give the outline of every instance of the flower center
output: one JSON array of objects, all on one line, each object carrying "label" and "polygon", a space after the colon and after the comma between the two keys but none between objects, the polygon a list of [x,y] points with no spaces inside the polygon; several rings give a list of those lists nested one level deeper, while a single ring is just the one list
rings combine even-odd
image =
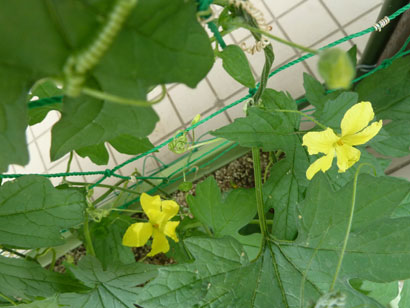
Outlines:
[{"label": "flower center", "polygon": [[159,224],[153,224],[153,227],[157,229],[159,228]]},{"label": "flower center", "polygon": [[339,139],[336,143],[338,144],[336,145],[343,146],[343,144],[342,139]]}]

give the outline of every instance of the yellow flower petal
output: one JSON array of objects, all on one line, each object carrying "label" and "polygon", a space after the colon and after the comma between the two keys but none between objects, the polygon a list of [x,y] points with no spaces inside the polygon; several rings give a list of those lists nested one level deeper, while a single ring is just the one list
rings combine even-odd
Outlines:
[{"label": "yellow flower petal", "polygon": [[142,193],[140,199],[141,205],[143,210],[146,214],[151,210],[155,210],[160,211],[161,209],[161,200],[159,195],[153,196],[151,196],[145,193]]},{"label": "yellow flower petal", "polygon": [[162,212],[166,214],[167,220],[168,220],[175,216],[178,212],[179,210],[179,206],[175,201],[171,200],[166,200],[162,201]]},{"label": "yellow flower petal", "polygon": [[150,223],[152,224],[154,228],[161,229],[161,232],[168,220],[166,214],[160,211],[153,209],[154,210],[150,210],[147,212],[146,213],[149,218]]},{"label": "yellow flower petal", "polygon": [[339,172],[344,172],[354,164],[360,159],[361,152],[357,149],[351,146],[344,144],[344,145],[336,147],[337,163],[339,170]]},{"label": "yellow flower petal", "polygon": [[352,106],[345,114],[341,122],[341,133],[342,137],[355,134],[359,132],[367,126],[370,121],[374,118],[374,113],[370,102],[361,102]]},{"label": "yellow flower petal", "polygon": [[122,244],[122,245],[132,247],[139,247],[144,246],[153,233],[153,229],[151,223],[134,223],[127,229],[123,237]]},{"label": "yellow flower petal", "polygon": [[153,232],[153,236],[152,249],[148,255],[146,256],[153,256],[157,254],[162,252],[164,253],[168,252],[170,247],[169,246],[168,240],[166,238],[164,234],[154,229]]},{"label": "yellow flower petal", "polygon": [[328,154],[318,159],[310,165],[306,172],[306,177],[310,180],[312,179],[315,174],[319,171],[325,172],[331,167],[335,152],[335,150],[331,149]]},{"label": "yellow flower petal", "polygon": [[165,226],[164,230],[164,234],[169,237],[173,239],[176,242],[180,241],[179,240],[175,231],[176,227],[178,226],[180,222],[178,221],[169,221]]},{"label": "yellow flower petal", "polygon": [[342,142],[345,144],[352,145],[350,146],[364,144],[374,137],[380,130],[382,127],[382,120],[380,120],[380,121],[372,123],[372,124],[364,129],[360,132],[352,135],[348,135],[344,137],[342,137]]},{"label": "yellow flower petal", "polygon": [[334,144],[340,139],[334,132],[331,128],[327,128],[325,131],[317,132],[312,132],[306,133],[303,137],[303,146],[307,146],[309,154],[312,155],[320,153],[328,154],[332,150],[334,149]]}]

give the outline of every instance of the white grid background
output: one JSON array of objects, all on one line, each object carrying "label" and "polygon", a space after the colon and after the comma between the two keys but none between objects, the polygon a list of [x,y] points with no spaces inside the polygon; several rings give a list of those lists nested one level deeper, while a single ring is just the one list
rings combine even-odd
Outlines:
[{"label": "white grid background", "polygon": [[[264,14],[266,20],[272,27],[272,34],[309,47],[318,48],[343,37],[367,28],[376,22],[382,4],[380,0],[251,0]],[[181,84],[167,85],[168,92],[165,99],[153,107],[160,116],[160,120],[150,138],[155,146],[171,137],[179,130],[188,127],[194,116],[199,113],[203,118],[247,94],[247,90],[233,79],[223,70],[221,60],[217,59],[212,69],[194,90]],[[56,173],[65,171],[68,159],[68,155],[57,161],[51,163],[49,153],[51,138],[50,129],[60,116],[57,112],[50,112],[43,122],[28,128],[27,133],[30,155],[30,163],[24,167],[14,165],[9,168],[8,173]],[[286,70],[279,73],[269,80],[268,86],[274,89],[288,91],[295,99],[303,94],[303,71],[319,78],[316,67],[317,57],[313,57]],[[88,158],[84,159],[75,154],[70,171],[99,171],[116,166],[131,157],[117,152],[109,146],[110,159],[107,167],[94,165]],[[197,128],[194,133],[198,136],[230,123],[237,117],[243,116],[242,103],[226,111]],[[301,56],[298,50],[276,42],[272,42],[275,55],[273,70],[284,64]],[[155,157],[168,164],[179,157],[164,147],[153,156],[148,158],[145,165],[145,172],[158,168],[160,164]],[[247,30],[238,30],[224,37],[226,44],[238,44],[242,42],[253,44],[253,39]],[[255,76],[259,78],[264,62],[263,52],[248,57]],[[358,49],[358,56],[360,57],[370,35],[365,35],[342,44],[341,48],[348,49],[356,43]],[[143,158],[119,170],[119,174],[128,175],[137,167],[142,172]],[[88,176],[82,180],[91,182],[96,180],[101,176]],[[150,99],[160,92],[156,89],[150,95]],[[118,179],[112,178],[106,182],[114,182]],[[61,179],[54,179],[55,184],[59,183]]]}]

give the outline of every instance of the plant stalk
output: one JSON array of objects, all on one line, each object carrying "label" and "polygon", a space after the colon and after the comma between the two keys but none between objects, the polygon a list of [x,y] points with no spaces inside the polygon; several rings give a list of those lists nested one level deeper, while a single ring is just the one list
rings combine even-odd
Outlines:
[{"label": "plant stalk", "polygon": [[252,147],[252,153],[254,169],[255,188],[256,200],[257,209],[259,221],[261,232],[263,236],[263,246],[267,237],[268,239],[268,235],[266,219],[264,209],[262,189],[262,179],[260,159],[260,152],[258,147]]},{"label": "plant stalk", "polygon": [[96,256],[92,241],[90,232],[89,227],[89,216],[87,210],[85,213],[84,223],[84,227],[83,229],[84,231],[85,243],[87,254],[92,256]]}]

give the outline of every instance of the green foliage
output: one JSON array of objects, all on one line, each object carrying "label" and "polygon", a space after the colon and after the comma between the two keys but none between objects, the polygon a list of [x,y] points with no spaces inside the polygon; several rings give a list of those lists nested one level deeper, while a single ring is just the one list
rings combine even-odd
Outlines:
[{"label": "green foliage", "polygon": [[237,189],[233,190],[223,198],[216,181],[213,177],[208,177],[205,181],[199,184],[196,189],[196,198],[189,194],[187,198],[191,211],[198,220],[210,227],[212,232],[215,236],[232,235],[249,222],[256,215],[254,190]]},{"label": "green foliage", "polygon": [[336,48],[332,48],[321,52],[318,64],[318,69],[321,76],[325,81],[326,84],[329,89],[336,89],[340,88],[347,89],[349,88],[353,79],[355,75],[355,68],[352,62],[351,58],[348,53],[340,49]]},{"label": "green foliage", "polygon": [[309,164],[309,160],[305,151],[300,144],[295,144],[295,150],[291,151],[287,158],[281,160],[273,165],[270,171],[271,177],[263,184],[263,192],[265,203],[265,210],[269,208],[274,208],[274,213],[272,233],[275,238],[289,240],[294,240],[297,234],[297,214],[296,207],[298,203],[303,200],[305,190],[308,185],[308,180],[306,179],[305,172]]},{"label": "green foliage", "polygon": [[[113,147],[121,153],[133,155],[145,152],[153,148],[153,146],[150,141],[146,138],[137,138],[130,135],[120,135],[108,141]],[[91,161],[98,165],[107,165],[109,160],[109,154],[106,148],[104,143],[101,144],[88,146],[78,149],[76,149],[76,153],[82,157],[89,157]]]},{"label": "green foliage", "polygon": [[259,147],[267,151],[271,151],[280,149],[285,151],[294,147],[294,143],[299,142],[299,138],[294,133],[295,129],[293,125],[297,124],[293,121],[288,121],[294,117],[284,112],[280,112],[280,109],[285,109],[296,110],[296,103],[283,93],[278,95],[278,92],[268,89],[262,97],[262,101],[266,107],[266,110],[256,107],[248,108],[248,115],[244,118],[238,118],[231,124],[216,130],[212,134],[218,137],[222,137],[237,142],[242,146],[247,147]]},{"label": "green foliage", "polygon": [[260,304],[261,298],[269,297],[273,300],[275,295],[272,289],[272,285],[267,285],[271,281],[269,275],[263,275],[263,269],[267,272],[270,268],[265,269],[260,258],[257,262],[250,262],[245,252],[238,242],[230,238],[213,239],[205,238],[190,238],[185,241],[187,247],[196,260],[193,264],[182,264],[166,268],[161,268],[157,278],[143,289],[138,298],[138,303],[142,306],[148,308],[153,307],[157,308],[174,306],[181,307],[207,306],[212,307],[265,307]]},{"label": "green foliage", "polygon": [[104,271],[99,261],[93,257],[87,256],[80,260],[78,266],[68,265],[68,269],[74,277],[80,281],[90,289],[86,292],[80,293],[64,293],[59,296],[59,304],[74,308],[80,307],[89,308],[93,307],[114,308],[118,308],[133,307],[137,297],[138,292],[137,285],[142,284],[156,276],[156,271],[153,266],[141,263],[128,265],[117,264],[113,264]]},{"label": "green foliage", "polygon": [[380,70],[363,80],[356,86],[355,90],[359,95],[359,101],[370,101],[374,109],[377,118],[387,120],[385,119],[398,120],[408,120],[410,111],[410,90],[408,86],[410,79],[409,71],[410,67],[410,57],[403,57],[403,58],[395,60],[388,68]]},{"label": "green foliage", "polygon": [[334,99],[330,98],[324,102],[323,109],[314,113],[315,117],[319,120],[319,122],[327,126],[340,131],[340,124],[343,117],[347,110],[351,108],[355,104],[357,103],[358,97],[357,93],[351,92],[343,92]]},{"label": "green foliage", "polygon": [[[63,95],[63,91],[56,86],[52,81],[48,80],[35,85],[33,88],[31,93],[32,97],[36,96],[40,99],[51,98],[49,97],[59,96]],[[29,108],[28,112],[29,118],[28,125],[34,125],[38,123],[42,122],[47,115],[49,111],[53,110],[62,111],[62,105],[63,104],[59,103],[52,104],[34,108]]]},{"label": "green foliage", "polygon": [[[0,88],[2,99],[0,111],[0,123],[11,123],[0,129],[0,147],[4,150],[0,164],[0,172],[6,171],[9,163],[25,164],[29,161],[25,143],[25,130],[27,123],[25,96],[35,81],[45,77],[62,75],[61,70],[71,51],[83,49],[85,44],[97,34],[101,21],[111,8],[101,1],[69,1],[45,2],[37,0],[22,8],[19,2],[2,3],[0,10],[2,47],[0,49],[0,75],[4,81]],[[88,83],[105,92],[136,99],[144,99],[148,86],[173,82],[181,82],[193,87],[204,77],[211,67],[214,59],[207,35],[195,18],[195,3],[178,0],[170,2],[165,0],[139,1],[137,6],[128,19],[125,26],[105,55],[90,74]],[[158,118],[151,108],[128,106],[119,106],[111,102],[93,99],[82,96],[77,98],[65,98],[63,104],[63,117],[53,129],[51,156],[52,160],[56,160],[68,152],[90,146],[96,145],[125,134],[140,138],[147,136],[153,129]],[[58,108],[49,106],[30,114],[30,123],[34,124],[42,119],[50,108]],[[106,159],[100,155],[94,160],[101,162]],[[22,43],[21,36],[26,38]],[[39,36],[42,41],[38,43]]]},{"label": "green foliage", "polygon": [[60,233],[61,230],[74,226],[83,222],[85,205],[85,197],[81,192],[75,189],[55,189],[48,179],[41,176],[30,175],[21,177],[11,182],[7,182],[0,187],[0,243],[23,248],[32,248],[47,247],[64,243],[64,241]]},{"label": "green foliage", "polygon": [[49,271],[43,268],[36,262],[27,260],[0,256],[0,293],[11,298],[35,299],[35,297],[46,297],[54,295],[57,292],[71,292],[80,291],[86,289],[74,279],[68,276]]},{"label": "green foliage", "polygon": [[250,66],[245,54],[239,46],[235,45],[228,45],[219,55],[223,61],[223,66],[226,72],[233,78],[240,83],[246,87],[251,88],[255,88],[255,80],[251,71]]},{"label": "green foliage", "polygon": [[403,284],[403,286],[400,296],[399,308],[405,308],[409,306],[410,302],[410,280],[405,280]]},{"label": "green foliage", "polygon": [[191,211],[195,218],[208,227],[214,236],[219,237],[229,235],[240,241],[245,247],[248,254],[256,255],[255,248],[255,239],[257,244],[260,236],[251,235],[243,236],[237,232],[254,218],[256,213],[255,202],[255,193],[253,189],[242,189],[240,188],[233,190],[227,194],[222,195],[216,181],[213,177],[208,177],[205,181],[197,185],[196,190],[196,196],[188,195],[187,200]]},{"label": "green foliage", "polygon": [[[49,298],[42,300],[37,300],[28,304],[24,304],[18,305],[18,308],[59,308],[64,306],[59,305],[56,297],[51,297],[53,298]],[[6,308],[8,308],[17,307],[13,305],[14,306],[6,306]]]},{"label": "green foliage", "polygon": [[381,138],[373,141],[368,144],[378,152],[384,155],[394,157],[400,157],[408,155],[410,152],[409,148],[410,146],[410,120],[396,120],[384,126]]},{"label": "green foliage", "polygon": [[[344,240],[351,205],[352,181],[339,191],[333,191],[324,176],[319,175],[310,183],[305,200],[299,206],[298,236],[295,242],[283,242],[279,241],[267,242],[263,254],[254,262],[250,263],[243,249],[236,241],[226,238],[221,239],[191,238],[184,242],[195,259],[193,264],[183,264],[160,269],[158,277],[146,286],[139,297],[141,305],[145,307],[164,307],[168,305],[177,305],[183,307],[210,305],[216,307],[240,306],[249,307],[305,307],[315,301],[329,289],[339,257],[341,247]],[[407,261],[410,251],[405,239],[408,235],[409,218],[395,219],[389,218],[392,212],[409,192],[410,186],[406,181],[386,177],[377,178],[362,174],[358,181],[356,205],[352,229],[339,276],[336,280],[336,289],[346,296],[348,307],[363,305],[367,307],[384,307],[373,299],[352,288],[348,282],[352,277],[383,282],[393,281],[410,274],[410,268]],[[247,277],[246,281],[238,277]],[[370,188],[374,193],[368,194]],[[389,263],[389,267],[382,266]]]},{"label": "green foliage", "polygon": [[386,307],[388,307],[389,303],[397,297],[399,293],[399,286],[397,281],[390,282],[386,283],[377,283],[369,281],[363,281],[360,287],[360,291],[373,298]]},{"label": "green foliage", "polygon": [[131,248],[122,245],[122,237],[129,225],[133,223],[131,217],[119,214],[115,212],[104,218],[98,223],[93,223],[90,228],[91,237],[93,238],[93,244],[96,256],[101,263],[105,270],[110,264],[130,264],[135,262],[134,255]]}]

